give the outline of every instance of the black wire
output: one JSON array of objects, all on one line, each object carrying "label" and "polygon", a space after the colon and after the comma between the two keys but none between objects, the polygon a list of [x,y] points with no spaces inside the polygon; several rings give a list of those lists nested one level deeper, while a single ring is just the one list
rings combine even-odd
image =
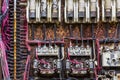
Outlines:
[{"label": "black wire", "polygon": [[78,39],[76,37],[76,45],[78,45]]},{"label": "black wire", "polygon": [[49,46],[52,46],[52,42],[50,38],[49,42]]},{"label": "black wire", "polygon": [[56,33],[57,29],[56,28],[56,24],[54,24],[54,39],[56,42],[57,37]]},{"label": "black wire", "polygon": [[43,40],[46,40],[46,26],[47,25],[43,24],[43,31],[44,35],[43,36]]},{"label": "black wire", "polygon": [[65,80],[79,80],[79,79],[71,77],[68,78],[68,79]]},{"label": "black wire", "polygon": [[118,38],[120,41],[120,23],[118,23]]},{"label": "black wire", "polygon": [[82,32],[83,25],[81,23],[80,30],[80,35],[82,39],[83,37],[83,30]]},{"label": "black wire", "polygon": [[34,27],[32,23],[32,40],[34,40]]},{"label": "black wire", "polygon": [[82,46],[83,44],[83,25],[81,23],[80,28],[80,36],[82,40]]},{"label": "black wire", "polygon": [[106,29],[105,32],[105,37],[108,38],[108,33],[109,23],[107,23],[105,29]]},{"label": "black wire", "polygon": [[92,38],[95,38],[94,31],[94,24],[92,22]]},{"label": "black wire", "polygon": [[119,24],[117,24],[116,30],[113,35],[112,38],[112,39],[116,39],[115,38],[118,33],[119,29]]},{"label": "black wire", "polygon": [[70,25],[70,37],[73,37],[72,29],[72,25]]}]

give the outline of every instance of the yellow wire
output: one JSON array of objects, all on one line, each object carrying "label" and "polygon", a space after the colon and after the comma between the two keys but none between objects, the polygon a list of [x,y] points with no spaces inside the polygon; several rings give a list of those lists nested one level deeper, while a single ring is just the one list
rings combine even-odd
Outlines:
[{"label": "yellow wire", "polygon": [[[16,78],[16,9],[14,9],[14,80],[18,80]],[[15,3],[15,2],[14,1],[14,3]]]}]

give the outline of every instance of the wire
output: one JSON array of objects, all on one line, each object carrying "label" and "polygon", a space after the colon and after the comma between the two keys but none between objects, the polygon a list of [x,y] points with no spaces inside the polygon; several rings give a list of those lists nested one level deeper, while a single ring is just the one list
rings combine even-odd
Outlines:
[{"label": "wire", "polygon": [[79,80],[77,78],[69,77],[69,78],[65,80]]},{"label": "wire", "polygon": [[[4,11],[2,15],[0,15],[0,23],[6,15],[8,11],[8,0],[4,0],[3,3],[4,6],[5,4],[6,2],[6,6],[5,6],[2,7],[2,11]],[[7,8],[5,11],[5,7]]]},{"label": "wire", "polygon": [[3,42],[1,41],[0,42],[1,55],[1,64],[4,77],[4,79],[7,79],[5,78],[10,79],[9,69],[8,68],[8,64],[6,58],[5,47]]},{"label": "wire", "polygon": [[[26,77],[27,77],[27,70],[28,70],[29,62],[30,61],[30,55],[28,55],[28,57],[27,57],[26,66],[25,66],[24,79],[23,80],[26,80]],[[28,75],[30,75],[28,74]],[[28,76],[28,77],[30,77]]]}]

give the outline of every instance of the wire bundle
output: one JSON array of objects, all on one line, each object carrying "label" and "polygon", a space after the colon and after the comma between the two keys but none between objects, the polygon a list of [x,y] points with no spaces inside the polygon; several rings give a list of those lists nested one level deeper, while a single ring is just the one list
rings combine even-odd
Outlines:
[{"label": "wire bundle", "polygon": [[[15,7],[14,6],[15,1],[14,0],[10,0],[9,3],[9,12],[8,17],[9,15],[8,20],[10,21],[7,21],[9,25],[9,26],[4,27],[5,30],[4,31],[5,34],[3,35],[5,36],[4,41],[8,41],[6,42],[5,42],[7,49],[7,56],[9,69],[10,73],[10,77],[12,80],[15,79],[19,80],[23,80],[23,74],[25,66],[24,60],[26,59],[27,53],[26,55],[27,51],[25,43],[26,35],[25,21],[24,21],[25,19],[23,18],[25,18],[23,14],[20,13],[25,11],[24,10],[24,8],[23,10],[21,6],[20,5],[20,0],[16,0],[16,20],[15,22],[14,17],[15,15],[12,14],[15,13],[14,10]],[[13,44],[15,44],[14,39],[16,39],[16,45]],[[15,26],[14,22],[15,23],[16,21],[16,28],[13,26]],[[15,58],[16,56],[16,60],[14,60]],[[17,48],[14,48],[15,47]],[[15,61],[17,62],[14,62]]]}]

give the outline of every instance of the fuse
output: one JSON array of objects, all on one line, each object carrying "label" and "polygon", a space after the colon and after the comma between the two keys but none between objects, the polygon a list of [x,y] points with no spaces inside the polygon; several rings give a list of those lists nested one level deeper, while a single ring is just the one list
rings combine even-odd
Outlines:
[{"label": "fuse", "polygon": [[71,64],[69,59],[67,59],[66,62],[66,69],[70,69],[70,66]]},{"label": "fuse", "polygon": [[90,20],[90,4],[89,0],[86,0],[86,22],[89,22]]},{"label": "fuse", "polygon": [[41,17],[47,17],[47,0],[41,0],[41,8],[40,6]]},{"label": "fuse", "polygon": [[33,66],[34,69],[37,69],[38,67],[38,63],[39,63],[37,59],[34,59]]},{"label": "fuse", "polygon": [[74,12],[73,8],[73,4],[74,6],[73,2],[74,4],[73,0],[68,0],[67,3],[68,1],[67,10],[68,14],[66,15],[69,17],[73,17],[73,10]]},{"label": "fuse", "polygon": [[[77,19],[78,17],[77,16],[78,16],[78,12],[77,12],[79,10],[77,9],[76,4],[77,4],[77,2],[75,2],[75,0],[65,0],[64,17],[65,18],[65,21],[67,23],[75,22],[75,21],[79,20]],[[77,11],[75,9],[77,9]],[[74,15],[75,13],[76,15]],[[77,12],[77,13],[76,13]]]},{"label": "fuse", "polygon": [[29,16],[31,19],[35,19],[36,13],[36,8],[35,4],[36,4],[35,0],[30,0],[29,10],[30,8]]},{"label": "fuse", "polygon": [[96,4],[97,0],[91,0],[90,2],[91,4],[90,9],[91,13],[91,17],[96,17],[96,12],[97,14],[96,9]]},{"label": "fuse", "polygon": [[107,22],[112,21],[114,21],[115,23],[116,19],[116,13],[117,15],[116,10],[116,0],[102,0],[102,20],[105,21],[109,21]]},{"label": "fuse", "polygon": [[110,17],[111,15],[111,2],[113,1],[109,0],[105,0],[105,13],[106,17]]},{"label": "fuse", "polygon": [[116,0],[117,6],[117,17],[120,17],[120,1],[118,0]]},{"label": "fuse", "polygon": [[61,60],[59,59],[58,58],[57,62],[56,66],[57,64],[57,69],[61,69],[62,63],[61,65]]},{"label": "fuse", "polygon": [[83,0],[79,0],[79,15],[78,13],[79,17],[85,17],[85,1]]},{"label": "fuse", "polygon": [[58,16],[58,0],[53,0],[52,7],[52,16],[53,18],[57,18]]}]

